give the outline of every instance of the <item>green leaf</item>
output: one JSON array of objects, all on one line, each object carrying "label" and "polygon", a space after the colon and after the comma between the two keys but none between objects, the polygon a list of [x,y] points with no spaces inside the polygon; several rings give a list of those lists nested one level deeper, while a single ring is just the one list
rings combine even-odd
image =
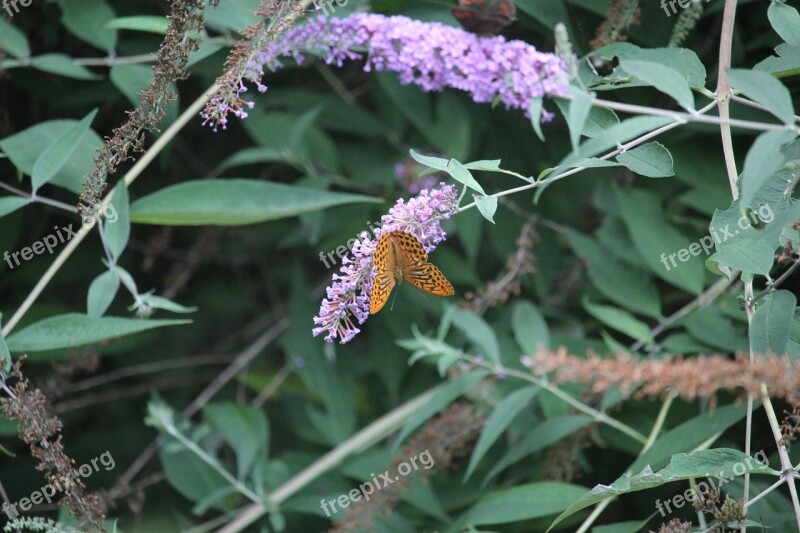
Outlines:
[{"label": "green leaf", "polygon": [[267,418],[262,410],[254,407],[228,402],[222,403],[212,403],[203,408],[204,419],[221,434],[223,438],[235,452],[237,461],[237,479],[244,479],[247,474],[255,463],[259,455],[269,448],[269,428]]},{"label": "green leaf", "polygon": [[543,105],[543,99],[540,97],[535,97],[530,100],[529,112],[531,119],[531,124],[534,131],[538,138],[543,142],[545,141],[541,126],[541,120]]},{"label": "green leaf", "polygon": [[497,338],[493,329],[479,316],[470,312],[460,308],[456,308],[452,315],[453,325],[462,331],[478,349],[482,351],[482,355],[486,357],[491,361],[498,364],[500,363],[500,352]]},{"label": "green leaf", "polygon": [[448,381],[434,396],[428,403],[413,414],[399,433],[392,447],[392,453],[395,454],[397,450],[413,431],[449,405],[455,400],[475,387],[477,383],[490,373],[485,370],[474,370],[465,373],[453,380]]},{"label": "green leaf", "polygon": [[610,485],[598,485],[589,492],[569,506],[551,525],[548,531],[569,516],[584,508],[609,498],[624,494],[661,486],[672,481],[681,481],[693,478],[721,475],[725,478],[744,475],[746,472],[762,474],[779,474],[775,471],[764,466],[746,454],[737,450],[721,448],[710,450],[702,450],[687,454],[677,454],[672,457],[670,463],[658,472],[654,472],[648,467],[633,476],[626,474],[619,478]]},{"label": "green leaf", "polygon": [[780,130],[766,132],[758,136],[748,151],[746,156],[742,173],[740,179],[740,188],[741,194],[739,200],[742,207],[753,207],[753,202],[761,189],[769,181],[772,176],[783,164],[784,159],[781,153],[781,148],[792,141],[797,135],[793,132]]},{"label": "green leaf", "polygon": [[[21,173],[30,175],[39,156],[55,141],[66,135],[79,122],[75,120],[54,120],[43,122],[0,140],[0,147]],[[102,139],[91,129],[76,149],[72,156],[57,174],[50,181],[50,185],[57,185],[79,194],[82,189],[84,178],[94,167],[93,161],[98,151],[103,145]]]},{"label": "green leaf", "polygon": [[541,390],[538,386],[527,386],[519,389],[510,394],[497,405],[489,417],[474,448],[468,467],[463,479],[464,484],[469,479],[480,461],[496,441],[519,414]]},{"label": "green leaf", "polygon": [[559,482],[541,482],[526,484],[493,492],[483,497],[458,520],[457,524],[477,526],[488,524],[502,524],[523,521],[552,515],[568,507],[569,503],[585,492],[584,488],[577,485]]},{"label": "green leaf", "polygon": [[58,0],[63,14],[63,23],[72,34],[86,42],[108,52],[112,52],[116,46],[117,38],[117,31],[108,28],[108,24],[116,17],[115,13],[105,0]]},{"label": "green leaf", "polygon": [[523,353],[532,356],[537,354],[540,349],[548,350],[551,346],[549,329],[540,311],[531,303],[527,301],[521,301],[515,304],[512,314],[512,329],[515,338]]},{"label": "green leaf", "polygon": [[768,73],[756,70],[736,69],[729,69],[728,74],[731,86],[756,102],[762,104],[773,114],[787,125],[791,125],[795,122],[793,105],[789,90],[777,79]]},{"label": "green leaf", "polygon": [[[613,148],[645,133],[654,130],[671,122],[670,118],[641,116],[631,118],[610,127],[586,141],[579,147],[578,151],[572,153],[559,163],[558,167],[550,173],[554,175],[558,174],[567,168],[576,166],[577,162],[597,155],[602,152]],[[544,188],[539,188],[540,192]]]},{"label": "green leaf", "polygon": [[743,351],[747,349],[747,341],[738,327],[733,324],[730,318],[725,316],[718,307],[705,307],[692,312],[684,321],[687,331],[700,341],[719,349],[732,352]]},{"label": "green leaf", "polygon": [[637,147],[622,153],[617,156],[617,161],[625,166],[632,171],[643,176],[655,178],[673,176],[673,158],[669,151],[664,146],[657,142],[652,142]]},{"label": "green leaf", "polygon": [[784,41],[791,45],[800,45],[800,16],[796,8],[784,3],[775,2],[771,2],[768,11],[768,18],[772,26]]},{"label": "green leaf", "polygon": [[22,59],[26,58],[30,56],[30,49],[28,40],[24,33],[4,18],[0,16],[0,48],[11,56]]},{"label": "green leaf", "polygon": [[134,202],[131,206],[131,221],[137,223],[172,225],[244,225],[290,217],[339,205],[358,203],[381,203],[381,199],[367,196],[311,189],[302,187],[247,179],[219,179],[184,182],[165,188]]},{"label": "green leaf", "polygon": [[54,177],[68,161],[91,129],[91,123],[97,113],[97,108],[87,115],[64,135],[53,142],[38,158],[33,167],[31,176],[32,188],[35,191]]},{"label": "green leaf", "polygon": [[95,278],[90,286],[87,297],[87,315],[92,318],[99,318],[105,313],[113,301],[117,293],[120,286],[120,281],[118,276],[112,271],[106,271]]},{"label": "green leaf", "polygon": [[584,260],[587,266],[586,272],[593,285],[600,293],[611,301],[625,308],[657,319],[661,317],[660,306],[660,294],[646,273],[637,267],[631,266],[614,257],[610,250],[600,245],[594,240],[570,228],[565,228],[564,234],[569,245],[575,254]]},{"label": "green leaf", "polygon": [[[664,66],[676,71],[685,79],[692,88],[702,90],[706,84],[706,69],[695,52],[689,49],[673,47],[644,49],[627,42],[618,42],[593,51],[593,55],[609,60],[614,58],[638,60]],[[612,75],[607,78],[601,78],[592,73],[593,79],[584,79],[590,89],[607,90],[623,87],[642,86],[641,81],[633,80],[625,73],[620,73],[617,68]]]},{"label": "green leaf", "polygon": [[127,187],[124,180],[120,180],[114,190],[110,207],[104,210],[104,223],[103,230],[105,239],[110,253],[116,260],[120,257],[128,242],[130,233],[130,225],[129,202]]},{"label": "green leaf", "polygon": [[[750,218],[742,216],[739,200],[735,200],[727,210],[715,210],[709,229],[717,250],[709,259],[727,267],[768,276],[774,261],[774,252],[779,244],[778,237],[781,231],[780,217],[786,219],[794,215],[800,216],[800,206],[789,208],[784,211],[773,212],[769,204],[763,204],[758,208],[759,216],[769,213],[776,220],[770,219],[765,229],[757,230],[750,222]],[[773,190],[772,186],[768,183],[762,190]]]},{"label": "green leaf", "polygon": [[480,212],[486,219],[492,223],[494,223],[493,217],[497,209],[498,201],[497,196],[485,196],[473,195],[476,203],[476,206]]},{"label": "green leaf", "polygon": [[231,30],[236,32],[240,32],[248,26],[260,21],[254,14],[259,5],[259,0],[227,0],[219,3],[217,6],[208,6],[205,10],[206,23],[208,27],[220,32],[227,33]]},{"label": "green leaf", "polygon": [[31,202],[27,198],[16,196],[8,196],[0,198],[0,218],[7,215],[26,205]]},{"label": "green leaf", "polygon": [[482,482],[482,486],[486,485],[489,481],[506,468],[528,456],[552,445],[567,436],[592,423],[595,419],[586,415],[562,415],[550,418],[537,425],[520,441],[513,445],[508,451],[493,467]]},{"label": "green leaf", "polygon": [[573,151],[577,151],[581,135],[585,127],[586,122],[592,107],[592,103],[595,97],[594,93],[588,93],[571,86],[570,91],[572,98],[569,103],[568,112],[566,116]]},{"label": "green leaf", "polygon": [[478,182],[474,178],[469,170],[465,166],[455,159],[449,159],[447,166],[444,170],[450,174],[455,180],[460,182],[483,195],[486,194]]},{"label": "green leaf", "polygon": [[747,410],[746,405],[727,405],[718,408],[711,412],[702,413],[668,430],[662,432],[650,448],[636,459],[629,469],[630,471],[637,472],[649,465],[654,468],[659,468],[665,465],[673,454],[691,452],[714,436],[722,433],[745,417]]},{"label": "green leaf", "polygon": [[216,503],[210,503],[211,496],[218,495],[222,491],[229,491],[233,489],[227,480],[216,470],[191,451],[187,449],[172,436],[164,436],[165,440],[159,451],[160,461],[167,479],[171,487],[192,502],[206,501],[208,506],[224,510],[224,506],[218,497],[213,498]]},{"label": "green leaf", "polygon": [[424,155],[417,152],[412,149],[410,149],[409,153],[414,160],[424,165],[434,169],[447,172],[448,170],[448,159]]},{"label": "green leaf", "polygon": [[762,61],[755,65],[754,69],[766,72],[776,77],[781,78],[796,75],[800,73],[800,45],[791,45],[783,43],[775,48],[776,56],[769,56]]},{"label": "green leaf", "polygon": [[694,112],[694,98],[688,81],[681,73],[661,63],[631,59],[620,59],[620,67],[640,80],[675,99],[679,105],[690,112]]},{"label": "green leaf", "polygon": [[794,317],[795,308],[797,304],[796,296],[787,290],[780,290],[767,295],[762,300],[757,307],[749,327],[750,345],[752,353],[758,356],[770,354],[782,356],[786,354]]},{"label": "green leaf", "polygon": [[96,80],[102,78],[83,66],[78,64],[74,63],[72,58],[64,54],[53,53],[32,57],[30,61],[31,66],[39,70],[71,78],[83,80]]},{"label": "green leaf", "polygon": [[162,35],[166,34],[167,29],[170,21],[165,17],[159,16],[142,16],[132,16],[116,18],[107,23],[105,27],[111,29],[119,29],[139,31],[154,33]]},{"label": "green leaf", "polygon": [[141,296],[142,299],[147,306],[177,313],[191,313],[196,311],[198,307],[189,307],[181,305],[159,296],[147,293]]},{"label": "green leaf", "polygon": [[15,352],[32,352],[81,346],[104,340],[115,338],[165,326],[187,324],[191,322],[187,320],[148,320],[117,317],[107,317],[95,318],[82,314],[72,313],[46,318],[12,334],[7,340],[9,349]]},{"label": "green leaf", "polygon": [[495,160],[480,160],[464,164],[464,167],[470,170],[475,170],[495,172],[502,170],[500,166],[502,160],[499,159]]},{"label": "green leaf", "polygon": [[583,306],[589,314],[601,322],[641,342],[652,343],[653,339],[649,327],[624,310],[612,307],[595,304],[585,298],[582,302]]},{"label": "green leaf", "polygon": [[[650,271],[666,281],[693,294],[701,294],[704,282],[704,264],[698,254],[690,254],[690,246],[695,243],[685,237],[665,219],[658,197],[647,191],[614,187],[613,191],[621,212],[622,218],[641,257]],[[684,262],[682,256],[687,257]],[[675,261],[676,255],[679,261]]]}]

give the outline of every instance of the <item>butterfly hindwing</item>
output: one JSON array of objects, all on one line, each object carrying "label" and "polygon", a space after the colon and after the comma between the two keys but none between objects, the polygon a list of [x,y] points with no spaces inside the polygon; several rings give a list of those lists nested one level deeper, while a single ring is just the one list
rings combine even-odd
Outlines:
[{"label": "butterfly hindwing", "polygon": [[420,289],[433,295],[442,296],[450,296],[454,294],[454,289],[450,283],[435,265],[427,263],[411,268],[404,273],[405,280]]}]

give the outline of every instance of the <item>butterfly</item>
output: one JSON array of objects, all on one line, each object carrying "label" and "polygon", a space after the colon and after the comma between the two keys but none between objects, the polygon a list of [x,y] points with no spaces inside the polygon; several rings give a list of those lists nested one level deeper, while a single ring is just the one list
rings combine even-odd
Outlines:
[{"label": "butterfly", "polygon": [[370,314],[374,314],[380,311],[387,301],[395,283],[400,284],[404,279],[416,287],[431,294],[439,296],[450,296],[454,294],[454,288],[437,267],[428,262],[428,257],[422,244],[414,235],[401,231],[390,231],[382,234],[377,243],[373,258],[374,265],[377,271],[373,281],[370,299]]},{"label": "butterfly", "polygon": [[459,0],[459,7],[453,9],[452,14],[467,31],[481,35],[492,35],[496,34],[513,22],[516,12],[516,8],[513,0]]}]

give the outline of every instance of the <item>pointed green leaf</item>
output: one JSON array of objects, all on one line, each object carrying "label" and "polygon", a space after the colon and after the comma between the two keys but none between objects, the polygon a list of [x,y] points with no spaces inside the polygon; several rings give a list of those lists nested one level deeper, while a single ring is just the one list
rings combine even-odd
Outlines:
[{"label": "pointed green leaf", "polygon": [[682,107],[690,112],[694,112],[694,98],[687,79],[679,72],[661,63],[631,59],[620,59],[620,66],[627,72],[645,83],[670,96]]},{"label": "pointed green leaf", "polygon": [[726,478],[743,475],[747,472],[753,473],[778,475],[778,473],[744,453],[737,450],[721,448],[710,450],[702,450],[687,454],[675,454],[669,464],[658,472],[653,472],[649,466],[636,475],[624,475],[609,485],[598,485],[589,492],[569,506],[551,525],[548,531],[574,513],[598,502],[620,495],[661,486],[672,481],[681,481],[693,478],[721,475]]},{"label": "pointed green leaf", "polygon": [[731,86],[756,102],[765,106],[769,111],[786,124],[790,125],[794,123],[794,109],[790,92],[780,81],[768,73],[760,71],[743,69],[729,69],[728,75]]},{"label": "pointed green leaf", "polygon": [[26,205],[31,202],[26,198],[15,196],[9,196],[0,198],[0,218],[7,215]]},{"label": "pointed green leaf", "polygon": [[486,196],[472,195],[475,198],[476,206],[480,212],[486,219],[492,223],[494,223],[493,217],[497,209],[498,201],[497,196]]},{"label": "pointed green leaf", "polygon": [[124,180],[120,180],[114,189],[112,200],[110,206],[104,210],[102,214],[104,221],[103,231],[107,246],[112,256],[117,259],[121,256],[128,242],[130,233],[130,221],[128,191]]},{"label": "pointed green leaf", "polygon": [[771,2],[768,11],[768,18],[773,28],[781,37],[785,41],[791,45],[800,45],[800,15],[796,8],[784,3],[776,2]]},{"label": "pointed green leaf", "polygon": [[30,47],[27,38],[24,33],[3,17],[0,17],[0,48],[11,56],[22,59],[30,56]]},{"label": "pointed green leaf", "polygon": [[87,297],[87,316],[94,318],[99,318],[105,313],[113,301],[117,293],[120,286],[120,281],[118,276],[112,271],[106,271],[96,277],[90,285]]},{"label": "pointed green leaf", "polygon": [[72,58],[64,54],[56,53],[50,53],[34,57],[30,59],[31,66],[39,70],[71,78],[82,80],[96,80],[102,78],[85,67],[74,62]]},{"label": "pointed green leaf", "polygon": [[653,343],[653,338],[650,329],[647,325],[637,319],[627,311],[613,307],[595,304],[585,298],[582,303],[588,313],[601,322],[639,341],[647,343]]},{"label": "pointed green leaf", "polygon": [[[467,511],[463,517],[458,520],[457,525],[467,525],[478,526],[488,524],[501,524],[519,522],[552,515],[568,507],[571,502],[585,492],[584,488],[577,485],[559,482],[541,482],[521,485],[507,489],[497,490],[483,497]],[[459,532],[465,528],[458,528]]]},{"label": "pointed green leaf", "polygon": [[32,352],[73,347],[132,334],[152,329],[166,326],[187,324],[191,322],[187,320],[148,320],[117,317],[106,317],[94,318],[87,315],[73,313],[49,317],[12,334],[7,339],[9,349],[14,352]]},{"label": "pointed green leaf", "polygon": [[55,176],[68,161],[76,149],[82,142],[84,137],[89,133],[91,123],[97,112],[96,108],[74,126],[63,136],[54,141],[38,158],[34,164],[31,176],[32,188],[35,191]]},{"label": "pointed green leaf", "polygon": [[592,106],[592,102],[594,98],[594,94],[585,92],[574,87],[570,87],[571,98],[567,115],[567,122],[573,151],[577,151],[581,135],[583,131]]},{"label": "pointed green leaf", "polygon": [[527,301],[520,301],[514,307],[512,314],[512,328],[515,338],[523,353],[532,356],[537,354],[541,348],[545,350],[550,349],[550,335],[548,326],[541,313],[533,304]]},{"label": "pointed green leaf", "polygon": [[792,327],[797,300],[794,294],[785,290],[780,290],[765,296],[759,303],[756,309],[749,328],[750,343],[751,351],[757,356],[772,354],[781,356],[787,354],[787,347]]},{"label": "pointed green leaf", "polygon": [[538,386],[527,386],[519,389],[510,394],[497,405],[488,419],[474,448],[463,482],[467,481],[471,476],[480,461],[496,441],[519,414],[541,390]]},{"label": "pointed green leaf", "polygon": [[674,176],[672,155],[664,146],[657,142],[652,142],[637,147],[622,153],[617,156],[617,161],[625,166],[632,171],[643,176],[655,178]]},{"label": "pointed green leaf", "polygon": [[742,173],[740,179],[740,188],[741,194],[739,200],[742,207],[759,207],[752,204],[759,192],[770,180],[773,175],[784,163],[784,158],[781,153],[781,148],[792,141],[797,135],[793,132],[780,130],[766,132],[758,136],[748,151],[746,156]]},{"label": "pointed green leaf", "polygon": [[259,455],[269,448],[269,428],[266,416],[262,410],[254,407],[228,402],[212,403],[203,408],[203,416],[213,428],[217,430],[236,453],[237,479],[244,479],[247,474],[255,463]]},{"label": "pointed green leaf", "polygon": [[290,217],[339,205],[358,203],[381,203],[381,199],[362,195],[341,193],[256,180],[238,179],[218,179],[185,182],[165,188],[135,201],[131,206],[131,221],[137,223],[173,225],[244,225]]}]

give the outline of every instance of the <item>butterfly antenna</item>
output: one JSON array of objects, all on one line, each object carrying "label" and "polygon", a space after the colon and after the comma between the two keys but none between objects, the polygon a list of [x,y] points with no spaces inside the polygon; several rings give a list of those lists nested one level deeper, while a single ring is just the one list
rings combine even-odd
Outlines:
[{"label": "butterfly antenna", "polygon": [[394,310],[393,309],[393,306],[396,299],[397,295],[399,291],[396,290],[392,298],[392,302],[390,307],[390,311]]}]

